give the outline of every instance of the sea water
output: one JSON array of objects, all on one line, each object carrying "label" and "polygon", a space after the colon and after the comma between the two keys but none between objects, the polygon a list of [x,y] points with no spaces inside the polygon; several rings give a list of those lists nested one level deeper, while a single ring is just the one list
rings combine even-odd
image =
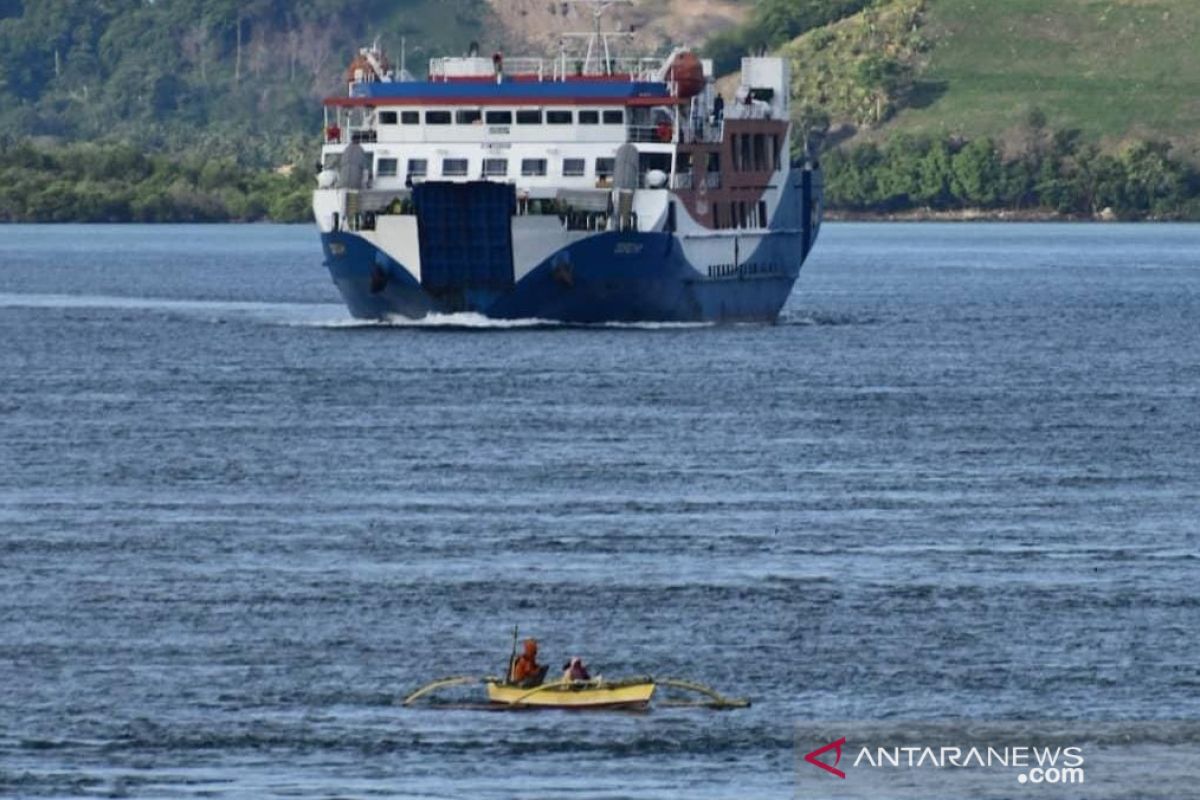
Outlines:
[{"label": "sea water", "polygon": [[[1200,226],[827,224],[778,325],[561,327],[540,321],[496,324],[471,316],[392,324],[356,323],[341,307],[309,226],[0,227],[0,796],[786,798],[796,789],[795,728],[801,720],[923,718],[1130,720],[1200,716]],[[438,676],[499,674],[506,667],[513,625],[538,638],[551,669],[577,654],[605,677],[642,674],[692,678],[754,703],[738,712],[659,707],[645,713],[502,713],[441,705],[402,708],[405,693]]]}]

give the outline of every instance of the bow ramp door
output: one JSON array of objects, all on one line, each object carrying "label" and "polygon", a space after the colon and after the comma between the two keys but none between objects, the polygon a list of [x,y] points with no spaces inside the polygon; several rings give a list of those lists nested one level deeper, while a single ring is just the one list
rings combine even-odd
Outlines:
[{"label": "bow ramp door", "polygon": [[511,220],[516,210],[515,187],[510,184],[479,181],[466,183],[426,182],[414,186],[414,202],[417,214],[421,257],[421,283],[424,290],[441,301],[445,309],[453,311],[483,311],[500,295],[512,289],[514,278]]}]

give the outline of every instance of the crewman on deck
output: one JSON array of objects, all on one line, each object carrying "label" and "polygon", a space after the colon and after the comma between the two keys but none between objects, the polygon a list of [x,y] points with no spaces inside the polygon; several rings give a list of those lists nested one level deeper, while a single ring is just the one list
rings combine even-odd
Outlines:
[{"label": "crewman on deck", "polygon": [[547,668],[537,663],[538,644],[535,639],[530,638],[524,641],[523,653],[518,657],[514,663],[510,681],[515,684],[532,687],[542,684]]}]

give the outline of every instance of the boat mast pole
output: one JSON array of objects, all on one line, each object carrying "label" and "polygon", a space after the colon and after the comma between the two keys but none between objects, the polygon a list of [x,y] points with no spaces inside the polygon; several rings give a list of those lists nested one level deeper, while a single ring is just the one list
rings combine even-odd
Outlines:
[{"label": "boat mast pole", "polygon": [[512,643],[510,655],[508,662],[508,666],[504,678],[504,682],[508,683],[512,677],[514,665],[516,658],[516,654],[518,635],[518,626],[514,624],[512,636]]}]

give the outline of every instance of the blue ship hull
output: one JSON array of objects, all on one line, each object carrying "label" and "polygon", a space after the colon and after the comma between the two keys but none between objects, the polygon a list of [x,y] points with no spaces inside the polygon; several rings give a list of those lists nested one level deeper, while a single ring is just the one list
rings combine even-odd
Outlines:
[{"label": "blue ship hull", "polygon": [[[323,250],[333,280],[355,318],[376,319],[471,312],[498,319],[541,319],[584,324],[610,322],[730,322],[775,320],[787,300],[819,229],[820,183],[809,170],[794,171],[783,188],[778,212],[768,229],[707,229],[688,222],[687,230],[677,230],[674,200],[655,230],[572,232],[565,228],[536,226],[537,218],[516,218],[515,188],[508,184],[483,182],[428,182],[415,186],[408,233],[385,250],[373,221],[363,233],[339,228],[322,233]],[[530,256],[528,235],[523,250],[515,244],[514,224],[546,246],[539,256]],[[397,258],[411,258],[412,264],[400,263]],[[514,268],[520,250],[521,270]]]},{"label": "blue ship hull", "polygon": [[372,319],[399,316],[417,318],[433,313],[474,312],[497,319],[545,319],[576,323],[667,321],[672,322],[774,321],[788,297],[798,274],[801,243],[799,236],[779,234],[768,236],[741,266],[713,276],[701,272],[687,261],[677,237],[671,233],[601,232],[563,248],[507,288],[477,288],[447,293],[430,291],[390,256],[352,232],[322,233],[326,262],[334,282],[355,318]]}]

